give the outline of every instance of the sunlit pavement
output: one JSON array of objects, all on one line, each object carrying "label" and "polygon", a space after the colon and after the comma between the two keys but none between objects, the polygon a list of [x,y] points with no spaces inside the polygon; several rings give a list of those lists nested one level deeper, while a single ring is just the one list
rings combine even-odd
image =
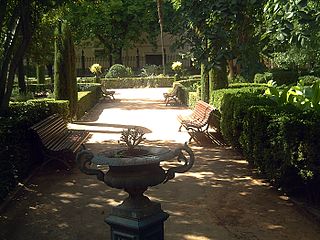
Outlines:
[{"label": "sunlit pavement", "polygon": [[80,124],[70,124],[69,128],[82,129],[88,129],[96,132],[89,141],[88,143],[99,142],[110,140],[119,140],[121,131],[126,128],[131,127],[141,127],[146,133],[145,137],[149,140],[158,140],[179,142],[182,143],[188,140],[189,136],[186,132],[178,132],[179,126],[180,126],[176,118],[177,114],[187,114],[191,112],[185,107],[169,106],[165,106],[163,99],[163,93],[169,90],[166,88],[151,88],[147,89],[117,89],[115,95],[116,101],[110,102],[102,100],[97,107],[91,111],[95,113],[95,121],[91,122],[85,121],[85,119],[92,119],[92,115],[86,116],[83,119],[84,122]]},{"label": "sunlit pavement", "polygon": [[[229,147],[212,144],[204,147],[194,141],[190,145],[196,155],[196,161],[192,169],[184,174],[178,174],[176,178],[167,183],[150,188],[146,193],[152,200],[161,202],[162,208],[171,215],[165,223],[165,239],[170,240],[289,240],[318,240],[320,235],[320,226],[316,221],[300,211],[287,197],[280,194],[252,172],[243,158]],[[115,205],[119,204],[126,194],[122,191],[110,188],[92,176],[88,176],[80,172],[76,167],[70,172],[62,170],[56,172],[57,166],[50,166],[32,178],[31,182],[7,207],[0,217],[0,240],[32,240],[36,239],[57,240],[77,240],[110,239],[109,226],[104,223],[104,219]],[[191,111],[181,106],[165,106],[162,93],[168,89],[117,89],[114,103],[103,100],[76,124],[69,125],[71,128],[86,129],[93,133],[86,146],[95,153],[116,147],[122,130],[129,127],[136,126],[146,131],[146,144],[175,148],[188,140],[189,136],[185,131],[178,132],[179,125],[176,119],[176,114],[187,114]],[[166,167],[173,163],[169,162],[162,165]]]}]

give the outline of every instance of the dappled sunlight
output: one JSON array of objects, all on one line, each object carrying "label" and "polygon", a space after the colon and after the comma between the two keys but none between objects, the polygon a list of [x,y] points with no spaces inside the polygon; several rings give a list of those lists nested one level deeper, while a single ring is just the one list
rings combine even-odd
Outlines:
[{"label": "dappled sunlight", "polygon": [[74,186],[76,184],[73,182],[65,182],[64,185],[69,186]]},{"label": "dappled sunlight", "polygon": [[69,227],[69,225],[68,224],[64,222],[65,223],[60,223],[57,225],[60,229],[64,229]]},{"label": "dappled sunlight", "polygon": [[211,239],[210,239],[204,236],[199,236],[187,234],[188,235],[184,235],[183,238],[185,240],[213,240]]},{"label": "dappled sunlight", "polygon": [[122,201],[121,199],[121,201],[113,199],[108,199],[106,202],[107,204],[111,206],[115,206],[119,205]]},{"label": "dappled sunlight", "polygon": [[52,194],[55,196],[63,198],[72,199],[76,199],[80,197],[80,196],[84,194],[80,193],[76,193],[74,194],[68,193],[61,193],[59,194]]},{"label": "dappled sunlight", "polygon": [[274,230],[284,229],[284,227],[280,225],[279,225],[270,224],[266,226],[267,229]]},{"label": "dappled sunlight", "polygon": [[86,207],[97,208],[104,208],[104,206],[99,204],[91,203],[90,203],[86,205]]},{"label": "dappled sunlight", "polygon": [[[192,141],[189,145],[194,152],[195,160],[193,167],[186,173],[176,174],[175,178],[166,183],[149,188],[145,193],[151,200],[160,203],[163,210],[171,215],[165,223],[165,239],[174,240],[252,240],[256,239],[263,240],[275,239],[280,240],[290,239],[295,240],[305,239],[316,240],[320,233],[319,226],[298,212],[290,199],[278,192],[263,179],[259,179],[252,171],[243,157],[230,147],[213,143],[203,146],[201,142]],[[15,204],[8,207],[8,211],[0,216],[0,226],[9,237],[3,239],[20,239],[31,234],[36,239],[110,239],[110,228],[103,220],[111,213],[113,207],[119,205],[128,195],[124,190],[110,188],[94,176],[85,175],[76,167],[70,171],[60,172],[53,168],[34,177],[33,183],[23,188],[23,193],[15,198]],[[177,114],[187,114],[191,111],[181,106],[165,106],[161,89],[116,89],[116,101],[110,102],[102,101],[78,122],[68,126],[71,128],[91,130],[92,135],[85,145],[87,150],[97,153],[119,147],[118,141],[123,127],[137,127],[143,130],[147,139],[143,144],[147,146],[167,147],[173,149],[181,146],[190,138],[185,129],[178,133],[179,124],[176,118]],[[175,158],[160,164],[165,169],[181,165]],[[95,166],[105,172],[109,170],[107,166]],[[15,232],[21,234],[22,238],[15,238]]]}]

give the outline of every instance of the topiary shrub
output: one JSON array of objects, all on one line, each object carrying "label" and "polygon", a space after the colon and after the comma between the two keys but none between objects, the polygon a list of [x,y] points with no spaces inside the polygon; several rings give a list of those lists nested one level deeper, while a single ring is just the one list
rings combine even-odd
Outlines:
[{"label": "topiary shrub", "polygon": [[111,67],[106,75],[107,78],[118,77],[127,77],[132,75],[132,71],[131,68],[125,66],[120,64],[116,64],[112,66]]}]

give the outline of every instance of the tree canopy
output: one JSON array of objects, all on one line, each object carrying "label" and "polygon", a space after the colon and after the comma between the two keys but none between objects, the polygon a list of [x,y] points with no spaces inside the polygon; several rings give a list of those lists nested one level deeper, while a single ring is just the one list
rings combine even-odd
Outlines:
[{"label": "tree canopy", "polygon": [[110,0],[108,1],[81,1],[72,3],[67,5],[65,18],[71,23],[73,32],[78,43],[84,40],[91,39],[98,39],[99,41],[104,47],[108,55],[112,55],[117,63],[121,63],[121,50],[132,47],[134,43],[145,41],[144,37],[151,39],[156,37],[159,32],[157,22],[157,6],[155,1],[151,0],[131,0],[127,1],[117,0]]}]

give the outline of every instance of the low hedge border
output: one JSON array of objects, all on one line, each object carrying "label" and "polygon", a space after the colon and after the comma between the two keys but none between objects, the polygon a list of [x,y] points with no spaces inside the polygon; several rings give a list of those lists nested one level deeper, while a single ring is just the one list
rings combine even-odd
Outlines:
[{"label": "low hedge border", "polygon": [[319,142],[320,128],[318,121],[320,116],[320,112],[303,112],[291,106],[281,107],[277,106],[270,100],[260,95],[261,89],[252,89],[244,88],[237,91],[234,89],[226,89],[214,91],[211,103],[221,111],[221,132],[226,141],[243,153],[247,160],[261,171],[267,179],[278,187],[283,188],[288,194],[299,194],[299,196],[307,196],[315,202],[320,200],[320,161],[317,153],[320,148],[320,140]]},{"label": "low hedge border", "polygon": [[9,109],[6,116],[0,118],[0,149],[2,149],[0,152],[0,202],[4,199],[10,190],[14,188],[20,180],[21,181],[27,177],[37,163],[35,158],[32,158],[29,149],[31,143],[28,138],[28,129],[34,124],[55,113],[58,113],[65,118],[69,117],[68,101],[62,100],[56,101],[52,99],[41,99],[37,100],[30,100],[26,102],[18,102],[10,103]]},{"label": "low hedge border", "polygon": [[101,84],[102,84],[107,88],[133,88],[152,87],[170,87],[173,85],[174,79],[173,77],[163,77],[159,78],[153,77],[155,78],[105,78],[101,79]]},{"label": "low hedge border", "polygon": [[78,92],[78,104],[76,117],[79,119],[80,118],[98,102],[101,95],[101,91],[99,87],[95,86],[94,88],[91,88],[91,91],[88,91]]}]

